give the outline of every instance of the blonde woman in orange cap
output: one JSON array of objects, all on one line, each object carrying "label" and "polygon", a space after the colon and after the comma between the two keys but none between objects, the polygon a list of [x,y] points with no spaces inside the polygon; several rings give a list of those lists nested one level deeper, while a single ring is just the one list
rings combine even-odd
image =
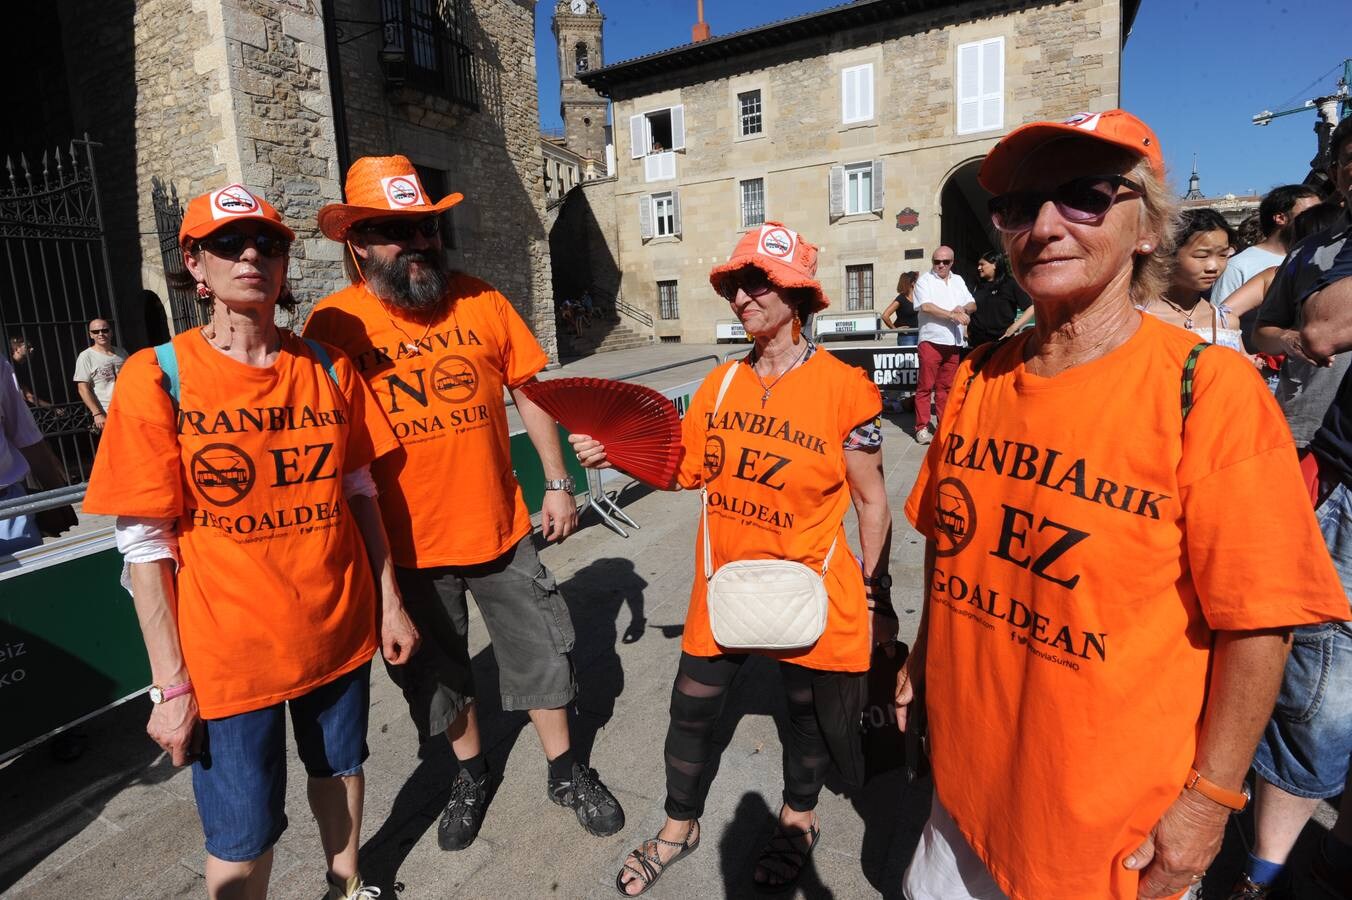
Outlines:
[{"label": "blonde woman in orange cap", "polygon": [[417,645],[417,633],[404,613],[368,468],[372,460],[398,446],[383,415],[349,360],[335,349],[277,328],[273,315],[283,293],[292,232],[267,201],[237,183],[202,195],[189,203],[180,232],[183,261],[200,298],[210,306],[210,323],[131,357],[123,367],[83,506],[90,512],[117,516],[117,533],[154,678],[149,733],[177,766],[192,763],[194,793],[209,852],[204,874],[210,897],[266,897],[274,845],[286,827],[286,718],[288,709],[328,867],[328,900],[372,900],[381,892],[363,885],[357,866],[364,785],[370,661],[377,648],[391,664],[405,663]]},{"label": "blonde woman in orange cap", "polygon": [[[952,396],[906,506],[907,516],[927,541],[924,608],[919,638],[897,681],[897,710],[902,726],[919,696],[927,713],[935,789],[932,812],[902,886],[908,898],[1049,900],[1173,898],[1199,882],[1220,847],[1229,817],[1246,806],[1245,775],[1278,690],[1293,625],[1348,619],[1348,605],[1324,547],[1281,413],[1246,358],[1139,310],[1163,289],[1174,207],[1157,138],[1143,122],[1120,109],[1018,127],[990,151],[979,174],[1014,277],[1034,302],[1036,328],[975,350],[959,367]],[[1268,526],[1255,536],[1256,515]]]},{"label": "blonde woman in orange cap", "polygon": [[[851,750],[832,740],[829,711],[843,680],[868,671],[873,644],[890,642],[898,632],[887,572],[891,519],[881,464],[880,392],[860,371],[817,349],[807,336],[807,320],[829,304],[815,276],[818,249],[781,223],[769,222],[745,235],[728,261],[714,268],[709,279],[755,341],[749,357],[718,367],[695,393],[683,424],[684,457],[674,487],[700,490],[707,509],[696,543],[696,570],[671,705],[671,721],[666,741],[666,822],[658,834],[630,854],[615,883],[627,897],[645,892],[670,864],[696,849],[708,786],[704,771],[714,757],[713,728],[726,701],[727,689],[750,653],[778,659],[789,716],[783,797],[772,837],[757,859],[751,881],[759,891],[790,890],[818,842],[821,829],[814,811],[829,763]],[[788,560],[821,574],[826,596],[824,627],[810,643],[788,649],[720,645],[714,634],[722,623],[711,617],[709,576],[714,568],[744,560]],[[569,437],[583,466],[606,468],[605,446],[583,434]],[[843,520],[852,502],[858,514],[862,571],[847,547]],[[857,725],[859,710],[842,718]]]},{"label": "blonde woman in orange cap", "polygon": [[457,192],[434,202],[426,195],[413,165],[403,156],[358,158],[346,175],[345,203],[324,206],[317,217],[324,235],[344,243],[352,285],[318,303],[304,332],[345,349],[379,398],[403,450],[373,466],[399,581],[411,615],[427,641],[408,666],[391,670],[421,735],[445,734],[460,765],[438,824],[438,846],[447,851],[462,850],[475,840],[492,794],[492,778],[482,748],[468,638],[470,592],[481,613],[497,658],[502,709],[528,711],[546,756],[548,801],[571,810],[584,830],[597,837],[613,834],[624,825],[623,808],[593,768],[574,755],[566,710],[577,690],[570,654],[575,640],[571,617],[553,576],[540,560],[532,538],[532,524],[511,460],[504,389],[510,392],[541,463],[546,485],[540,525],[543,540],[564,540],[577,526],[574,486],[565,468],[556,423],[523,391],[549,360],[513,305],[487,282],[445,268],[439,214],[462,200]]}]

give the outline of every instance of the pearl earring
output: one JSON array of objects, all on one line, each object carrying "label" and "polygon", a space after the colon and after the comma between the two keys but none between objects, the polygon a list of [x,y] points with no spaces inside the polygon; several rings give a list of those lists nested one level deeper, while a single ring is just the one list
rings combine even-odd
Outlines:
[{"label": "pearl earring", "polygon": [[1141,245],[1141,251],[1144,253],[1150,253],[1153,249],[1153,245],[1146,243]]}]

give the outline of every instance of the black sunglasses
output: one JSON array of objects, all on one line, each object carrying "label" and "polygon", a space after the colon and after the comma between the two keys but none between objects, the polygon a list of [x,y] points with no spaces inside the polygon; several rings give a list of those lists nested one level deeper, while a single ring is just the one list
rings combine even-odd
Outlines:
[{"label": "black sunglasses", "polygon": [[252,235],[241,232],[230,231],[210,235],[199,240],[198,246],[207,250],[218,257],[234,259],[242,254],[247,244],[251,242],[260,255],[269,258],[276,258],[287,254],[292,241],[265,231]]},{"label": "black sunglasses", "polygon": [[91,329],[89,333],[92,335],[106,334],[110,333],[111,329],[104,328],[106,329]]},{"label": "black sunglasses", "polygon": [[734,302],[740,289],[752,298],[763,296],[775,288],[760,269],[755,267],[747,267],[723,277],[718,287],[718,293],[729,303]]},{"label": "black sunglasses", "polygon": [[1117,201],[1129,195],[1118,193],[1119,188],[1126,188],[1140,195],[1144,194],[1144,187],[1128,178],[1116,175],[1082,176],[1066,182],[1049,191],[1024,191],[1007,193],[991,198],[988,207],[992,222],[998,230],[1008,233],[1018,233],[1031,228],[1044,204],[1050,201],[1054,203],[1059,214],[1068,222],[1087,223],[1102,219]]},{"label": "black sunglasses", "polygon": [[439,235],[441,230],[441,222],[439,217],[431,216],[414,220],[389,220],[382,222],[364,223],[353,227],[353,230],[369,234],[377,234],[398,242],[405,242],[413,239],[416,233],[431,240]]}]

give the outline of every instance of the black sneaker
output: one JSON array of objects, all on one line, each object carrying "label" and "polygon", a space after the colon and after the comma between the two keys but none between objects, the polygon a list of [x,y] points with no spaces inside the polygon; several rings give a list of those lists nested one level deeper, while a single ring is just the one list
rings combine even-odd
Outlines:
[{"label": "black sneaker", "polygon": [[621,830],[624,825],[624,814],[619,802],[600,780],[597,771],[574,762],[571,779],[548,779],[547,793],[551,801],[558,805],[573,809],[579,821],[587,832],[597,836],[609,836]]},{"label": "black sneaker", "polygon": [[490,773],[486,773],[478,779],[474,779],[462,768],[453,784],[450,797],[440,819],[438,827],[438,844],[442,850],[451,851],[464,849],[470,845],[476,837],[482,823],[489,798]]}]

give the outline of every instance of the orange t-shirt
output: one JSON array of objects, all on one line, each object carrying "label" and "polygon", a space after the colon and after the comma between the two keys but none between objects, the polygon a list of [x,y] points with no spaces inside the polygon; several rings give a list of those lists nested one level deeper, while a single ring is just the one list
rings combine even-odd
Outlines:
[{"label": "orange t-shirt", "polygon": [[1349,610],[1303,488],[1291,437],[1277,406],[1248,361],[1228,348],[1209,347],[1195,366],[1195,406],[1184,422],[1180,402],[1181,370],[1197,336],[1144,315],[1138,331],[1121,348],[1050,379],[1029,373],[1022,362],[1026,335],[996,350],[967,390],[970,360],[958,368],[954,391],[905,509],[908,517],[934,545],[937,559],[927,590],[927,704],[937,796],[1007,894],[1028,900],[1136,897],[1139,875],[1121,866],[1179,794],[1196,751],[1214,631],[1258,629],[1349,618]]},{"label": "orange t-shirt", "polygon": [[176,520],[181,563],[177,576],[179,638],[203,718],[214,719],[258,709],[304,694],[369,660],[375,651],[375,592],[363,539],[343,497],[342,476],[398,446],[374,400],[345,357],[331,350],[337,385],[304,341],[284,331],[281,351],[273,367],[253,368],[218,353],[196,328],[173,339],[180,373],[180,404],[176,413],[153,350],[139,351],[125,363],[83,504],[87,513]]},{"label": "orange t-shirt", "polygon": [[[716,368],[696,391],[683,422],[683,457],[677,480],[685,488],[707,487],[712,569],[736,560],[777,559],[797,561],[819,572],[834,539],[836,543],[824,580],[829,600],[826,630],[812,647],[764,654],[817,670],[860,672],[869,669],[871,634],[861,571],[848,546],[843,522],[851,500],[846,478],[844,441],[853,429],[880,413],[881,395],[861,370],[818,350],[801,366],[785,375],[762,404],[763,389],[749,368],[737,361]],[[684,652],[707,658],[728,652],[715,643],[708,621],[702,525],[696,536],[695,575],[682,643]],[[729,366],[740,366],[715,415],[712,409]]]},{"label": "orange t-shirt", "polygon": [[454,300],[443,317],[429,324],[409,319],[383,304],[362,285],[354,285],[319,302],[305,327],[305,334],[343,348],[375,394],[404,450],[373,465],[394,562],[405,568],[476,564],[498,558],[529,533],[532,524],[512,467],[503,389],[522,386],[545,367],[549,359],[508,300],[486,283],[462,274],[453,275],[447,292]]}]

